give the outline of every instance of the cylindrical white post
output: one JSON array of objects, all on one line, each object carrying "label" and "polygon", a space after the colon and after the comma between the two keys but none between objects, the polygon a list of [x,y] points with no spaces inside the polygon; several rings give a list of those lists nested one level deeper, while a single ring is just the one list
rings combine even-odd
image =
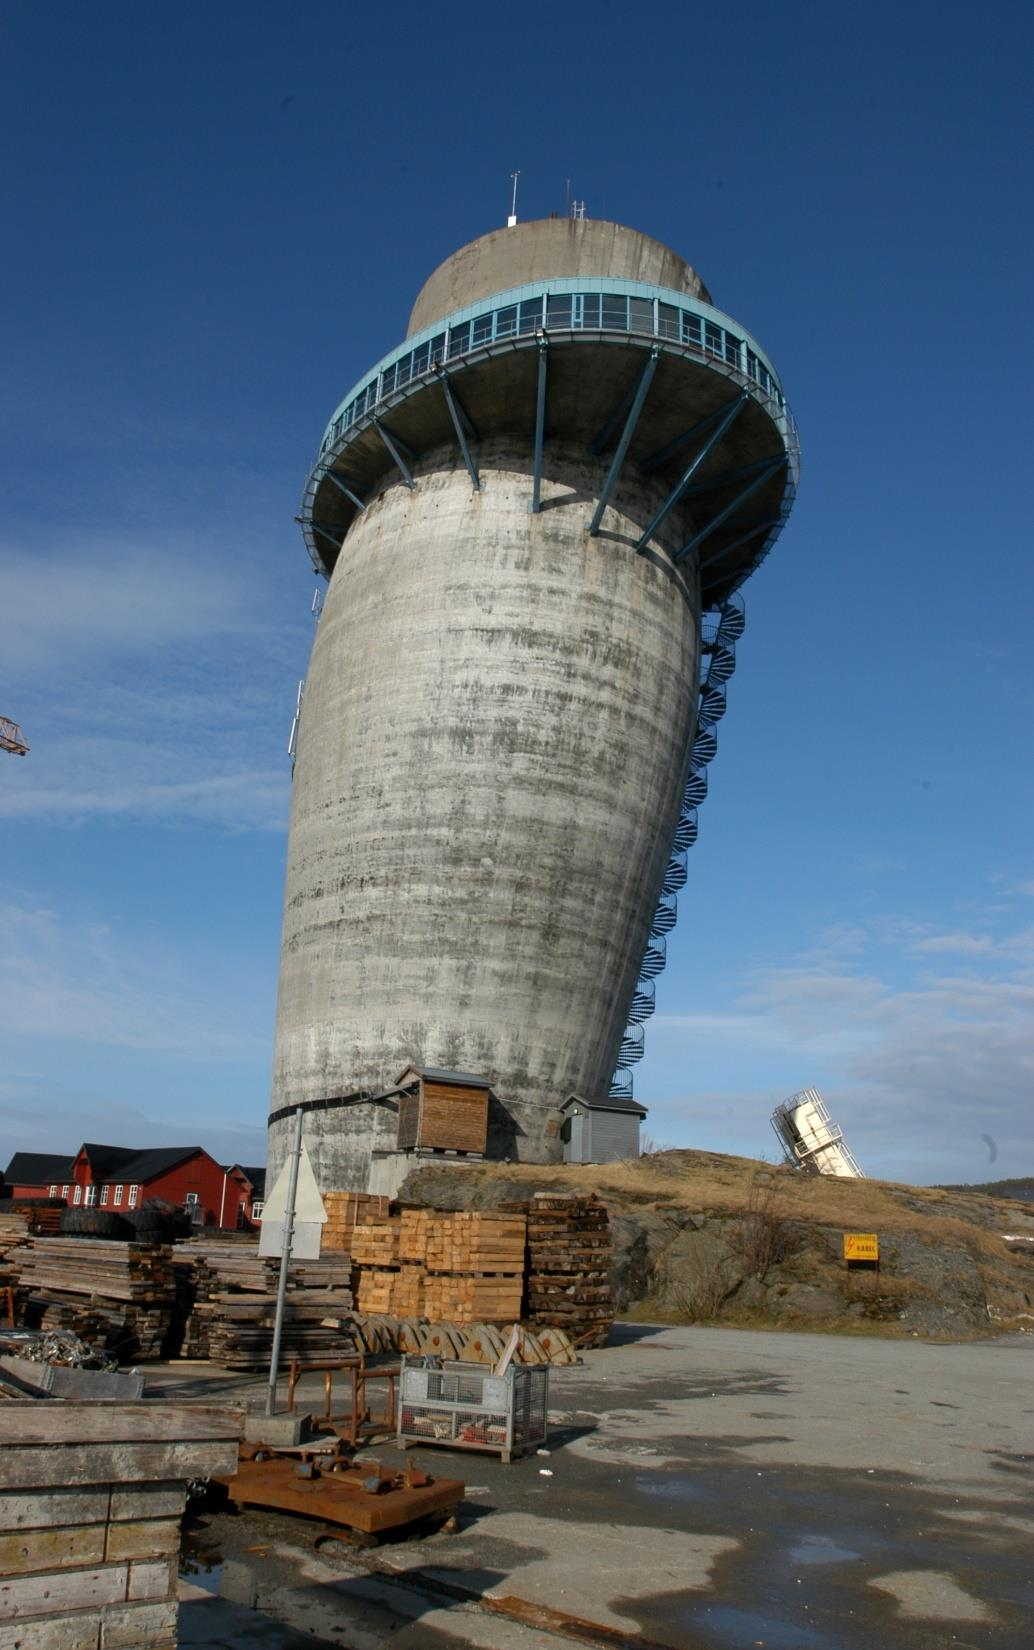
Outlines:
[{"label": "cylindrical white post", "polygon": [[288,1193],[285,1212],[273,1340],[265,1414],[271,1416],[276,1413],[276,1389],[286,1296],[286,1291],[293,1238],[296,1196],[302,1141],[302,1109],[300,1105],[295,1111]]}]

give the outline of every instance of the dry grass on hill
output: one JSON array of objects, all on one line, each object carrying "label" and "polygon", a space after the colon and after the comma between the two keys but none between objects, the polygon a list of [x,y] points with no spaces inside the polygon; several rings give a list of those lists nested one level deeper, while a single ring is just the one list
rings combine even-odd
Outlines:
[{"label": "dry grass on hill", "polygon": [[[612,1193],[622,1203],[682,1208],[710,1214],[739,1214],[747,1209],[751,1188],[759,1177],[769,1177],[772,1188],[771,1216],[833,1229],[913,1234],[932,1244],[965,1245],[991,1263],[1003,1264],[1002,1231],[1021,1228],[1032,1216],[1031,1204],[973,1193],[956,1192],[875,1180],[844,1180],[805,1174],[758,1160],[698,1150],[676,1149],[604,1165],[506,1165],[507,1178],[551,1183],[584,1192]],[[470,1172],[493,1176],[500,1170],[498,1164],[470,1165]]]}]

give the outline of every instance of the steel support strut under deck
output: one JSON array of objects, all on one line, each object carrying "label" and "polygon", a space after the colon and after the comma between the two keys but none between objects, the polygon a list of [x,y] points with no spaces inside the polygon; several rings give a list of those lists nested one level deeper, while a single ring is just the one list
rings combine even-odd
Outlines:
[{"label": "steel support strut under deck", "polygon": [[327,479],[352,503],[361,511],[365,511],[366,506],[362,499],[340,478],[331,471],[324,472]]},{"label": "steel support strut under deck", "polygon": [[540,338],[539,345],[537,391],[534,454],[533,489],[532,499],[529,508],[529,513],[539,513],[541,506],[541,486],[547,378],[547,356],[548,346],[545,338]]},{"label": "steel support strut under deck", "polygon": [[448,375],[443,369],[439,368],[439,376],[447,406],[455,432],[474,490],[480,490],[479,476],[471,455],[467,439],[468,430],[472,439],[476,439],[476,431],[453,390]]},{"label": "steel support strut under deck", "polygon": [[654,534],[683,495],[697,470],[719,443],[747,401],[747,392],[743,391],[727,408],[721,409],[697,426],[698,431],[709,426],[718,419],[717,426],[685,470],[665,502],[648,525],[635,547],[638,554],[642,552]]},{"label": "steel support strut under deck", "polygon": [[402,450],[408,451],[397,437],[393,437],[379,421],[375,419],[374,424],[384,444],[400,472],[408,488],[413,491],[415,486],[413,477],[402,456]]},{"label": "steel support strut under deck", "polygon": [[779,458],[768,461],[733,501],[722,510],[695,535],[674,557],[676,564],[680,563],[688,556],[738,509],[743,502],[780,469],[784,468],[788,461],[785,455]]},{"label": "steel support strut under deck", "polygon": [[701,571],[728,554],[739,548],[763,531],[769,530],[777,526],[781,518],[777,517],[771,517],[754,523],[730,543],[701,560],[699,564]]},{"label": "steel support strut under deck", "polygon": [[589,536],[597,536],[604,511],[617,481],[656,369],[660,351],[656,347],[651,350],[650,355],[641,372],[624,428],[602,488],[596,508],[588,527]]}]

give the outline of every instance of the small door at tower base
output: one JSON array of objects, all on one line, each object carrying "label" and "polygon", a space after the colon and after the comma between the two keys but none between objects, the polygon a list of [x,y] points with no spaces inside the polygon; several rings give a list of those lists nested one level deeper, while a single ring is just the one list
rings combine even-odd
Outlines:
[{"label": "small door at tower base", "polygon": [[[328,1218],[305,1145],[303,1140],[298,1168],[290,1258],[294,1260],[319,1259],[323,1226]],[[259,1256],[282,1256],[290,1182],[291,1160],[289,1156],[285,1161],[264,1207],[259,1243]]]},{"label": "small door at tower base", "polygon": [[564,1147],[564,1161],[572,1163],[603,1163],[620,1160],[637,1159],[640,1154],[640,1128],[648,1110],[633,1100],[611,1097],[591,1099],[571,1094],[560,1108],[563,1123],[561,1131]]}]

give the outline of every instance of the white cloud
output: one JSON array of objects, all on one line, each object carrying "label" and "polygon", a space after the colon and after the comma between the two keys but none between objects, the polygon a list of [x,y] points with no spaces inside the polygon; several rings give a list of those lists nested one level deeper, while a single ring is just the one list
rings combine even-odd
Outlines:
[{"label": "white cloud", "polygon": [[101,923],[71,923],[44,905],[0,904],[0,993],[9,1045],[15,1037],[73,1041],[177,1055],[192,1062],[233,1062],[265,1055],[268,1031],[254,1022],[255,1009],[214,991],[214,980],[196,981],[156,943],[146,950]]},{"label": "white cloud", "polygon": [[960,932],[932,935],[913,944],[912,949],[917,952],[930,953],[954,953],[962,955],[977,955],[989,953],[994,947],[994,942],[989,935]]},{"label": "white cloud", "polygon": [[300,599],[297,614],[286,622],[244,556],[232,559],[226,544],[171,537],[139,543],[84,538],[46,558],[15,551],[5,560],[5,606],[17,618],[5,636],[4,710],[22,723],[31,753],[5,769],[0,818],[76,825],[119,817],[169,823],[193,820],[230,829],[285,830],[290,781],[286,747],[295,687],[309,638]]}]

